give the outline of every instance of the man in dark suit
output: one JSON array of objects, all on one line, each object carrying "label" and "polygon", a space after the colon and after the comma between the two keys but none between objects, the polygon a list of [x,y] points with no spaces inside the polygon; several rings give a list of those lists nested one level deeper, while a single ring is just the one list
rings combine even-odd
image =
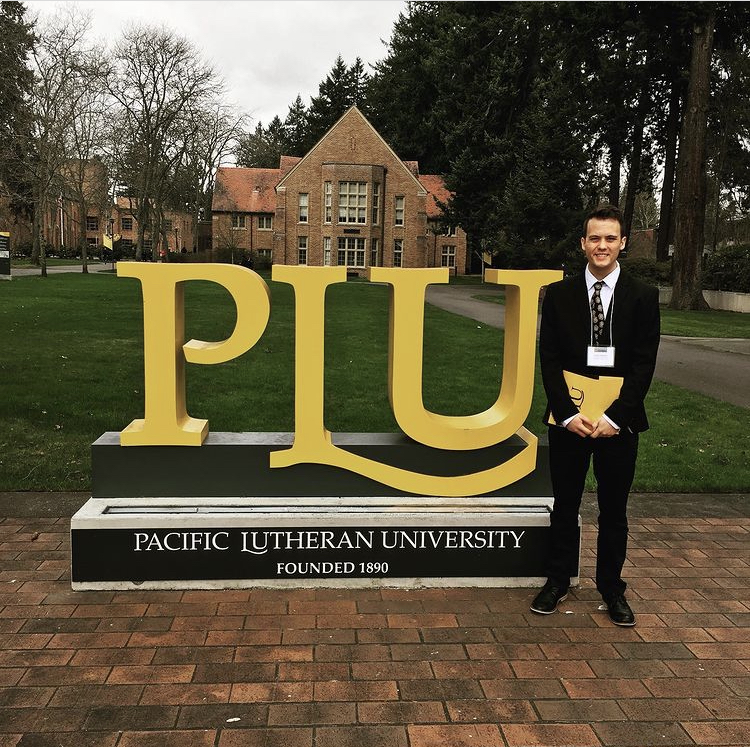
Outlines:
[{"label": "man in dark suit", "polygon": [[[567,594],[571,576],[576,574],[579,551],[578,516],[589,462],[593,459],[599,510],[596,575],[596,586],[607,606],[610,618],[616,625],[633,626],[636,619],[624,596],[626,585],[620,574],[626,557],[628,527],[626,509],[629,491],[634,477],[639,432],[648,428],[644,402],[655,368],[660,332],[658,290],[622,272],[617,259],[626,242],[620,210],[612,206],[602,206],[589,214],[584,223],[581,245],[588,264],[584,272],[548,286],[543,303],[540,339],[541,370],[548,403],[545,423],[551,414],[556,424],[549,427],[549,458],[554,499],[546,583],[531,604],[532,611],[550,615]],[[600,376],[622,377],[623,382],[618,396],[596,421],[583,415],[574,402],[563,375],[564,370],[596,379]]]}]

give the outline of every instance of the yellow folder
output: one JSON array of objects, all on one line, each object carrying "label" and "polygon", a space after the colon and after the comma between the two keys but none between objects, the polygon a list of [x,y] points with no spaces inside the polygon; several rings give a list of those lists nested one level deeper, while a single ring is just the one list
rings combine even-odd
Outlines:
[{"label": "yellow folder", "polygon": [[[580,413],[593,421],[597,421],[618,396],[624,380],[620,377],[610,377],[604,376],[597,378],[592,378],[567,371],[563,371],[564,377],[569,389],[570,395],[573,402],[578,408]],[[548,423],[555,426],[556,422],[550,412]]]}]

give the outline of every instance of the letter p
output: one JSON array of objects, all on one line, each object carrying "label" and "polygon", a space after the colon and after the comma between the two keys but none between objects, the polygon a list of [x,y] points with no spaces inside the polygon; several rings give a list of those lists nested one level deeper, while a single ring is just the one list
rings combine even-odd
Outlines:
[{"label": "letter p", "polygon": [[[190,417],[186,410],[185,385],[185,363],[214,364],[228,361],[247,351],[259,340],[265,329],[270,315],[270,294],[267,284],[258,274],[244,267],[214,264],[188,264],[182,265],[121,262],[117,265],[117,276],[138,278],[142,286],[144,322],[145,418],[134,421],[120,433],[121,446],[158,445],[200,446],[208,433],[208,421]],[[228,339],[218,342],[195,340],[184,343],[184,283],[190,280],[207,280],[219,284],[229,292],[236,305],[236,325]]]}]

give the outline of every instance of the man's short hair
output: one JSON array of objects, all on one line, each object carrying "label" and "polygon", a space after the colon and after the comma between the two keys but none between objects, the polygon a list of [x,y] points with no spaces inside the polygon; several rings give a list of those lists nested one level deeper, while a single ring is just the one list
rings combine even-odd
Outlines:
[{"label": "man's short hair", "polygon": [[622,213],[618,207],[610,204],[605,204],[597,207],[588,213],[583,222],[583,231],[582,235],[585,239],[587,235],[588,222],[592,219],[603,220],[615,219],[619,222],[621,237],[624,233],[624,221]]}]

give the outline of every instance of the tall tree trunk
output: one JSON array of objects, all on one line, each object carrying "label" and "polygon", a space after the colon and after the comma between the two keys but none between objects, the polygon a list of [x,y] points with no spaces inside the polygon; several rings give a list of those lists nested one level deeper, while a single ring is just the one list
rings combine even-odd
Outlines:
[{"label": "tall tree trunk", "polygon": [[137,223],[136,250],[135,251],[135,261],[141,261],[143,258],[144,232],[144,226],[139,220]]},{"label": "tall tree trunk", "polygon": [[632,145],[624,211],[624,225],[625,235],[629,237],[631,233],[636,198],[640,182],[645,122],[647,113],[651,103],[650,88],[650,81],[648,75],[644,72],[650,68],[650,56],[647,50],[644,54],[643,64],[637,69],[639,73],[637,77],[641,79],[640,92],[633,125]]},{"label": "tall tree trunk", "polygon": [[629,237],[631,233],[636,196],[640,179],[643,142],[643,134],[646,110],[648,103],[648,92],[643,90],[640,97],[633,132],[633,137],[624,211],[624,235]]},{"label": "tall tree trunk", "polygon": [[82,273],[88,273],[87,260],[87,248],[86,223],[86,218],[87,208],[85,200],[81,198],[79,201],[79,244],[82,260]]},{"label": "tall tree trunk", "polygon": [[727,151],[728,127],[724,127],[718,151],[715,157],[715,166],[714,181],[715,183],[714,210],[712,230],[712,251],[715,251],[718,243],[718,231],[721,213],[721,188],[725,161]]},{"label": "tall tree trunk", "polygon": [[675,226],[675,248],[673,262],[673,287],[670,308],[699,310],[709,308],[702,292],[702,274],[701,269],[704,238],[706,199],[706,145],[707,113],[710,89],[709,78],[712,53],[716,10],[714,6],[709,7],[705,21],[696,23],[693,29],[693,40],[689,82],[681,133],[677,180],[677,206]]},{"label": "tall tree trunk", "polygon": [[43,234],[43,223],[47,215],[47,201],[44,197],[40,197],[38,204],[39,209],[38,214],[38,221],[35,227],[36,231],[35,241],[38,241],[39,253],[38,253],[41,272],[41,276],[46,278],[48,275],[47,271],[46,244],[46,240]]},{"label": "tall tree trunk", "polygon": [[38,266],[40,263],[40,242],[39,213],[39,207],[38,203],[34,203],[33,207],[32,222],[32,249],[31,260],[33,264]]},{"label": "tall tree trunk", "polygon": [[619,138],[615,138],[613,143],[610,144],[610,174],[609,203],[618,207],[620,199],[620,173],[622,161],[622,143]]},{"label": "tall tree trunk", "polygon": [[669,246],[673,231],[673,208],[675,193],[675,169],[680,119],[680,94],[679,85],[675,80],[670,97],[666,131],[665,156],[665,164],[661,196],[659,227],[657,242],[657,260],[663,262],[669,259]]},{"label": "tall tree trunk", "polygon": [[46,202],[37,192],[37,197],[33,205],[32,232],[32,262],[40,266],[41,274],[42,277],[47,277],[47,273],[45,244],[43,234],[43,224],[46,207]]}]

